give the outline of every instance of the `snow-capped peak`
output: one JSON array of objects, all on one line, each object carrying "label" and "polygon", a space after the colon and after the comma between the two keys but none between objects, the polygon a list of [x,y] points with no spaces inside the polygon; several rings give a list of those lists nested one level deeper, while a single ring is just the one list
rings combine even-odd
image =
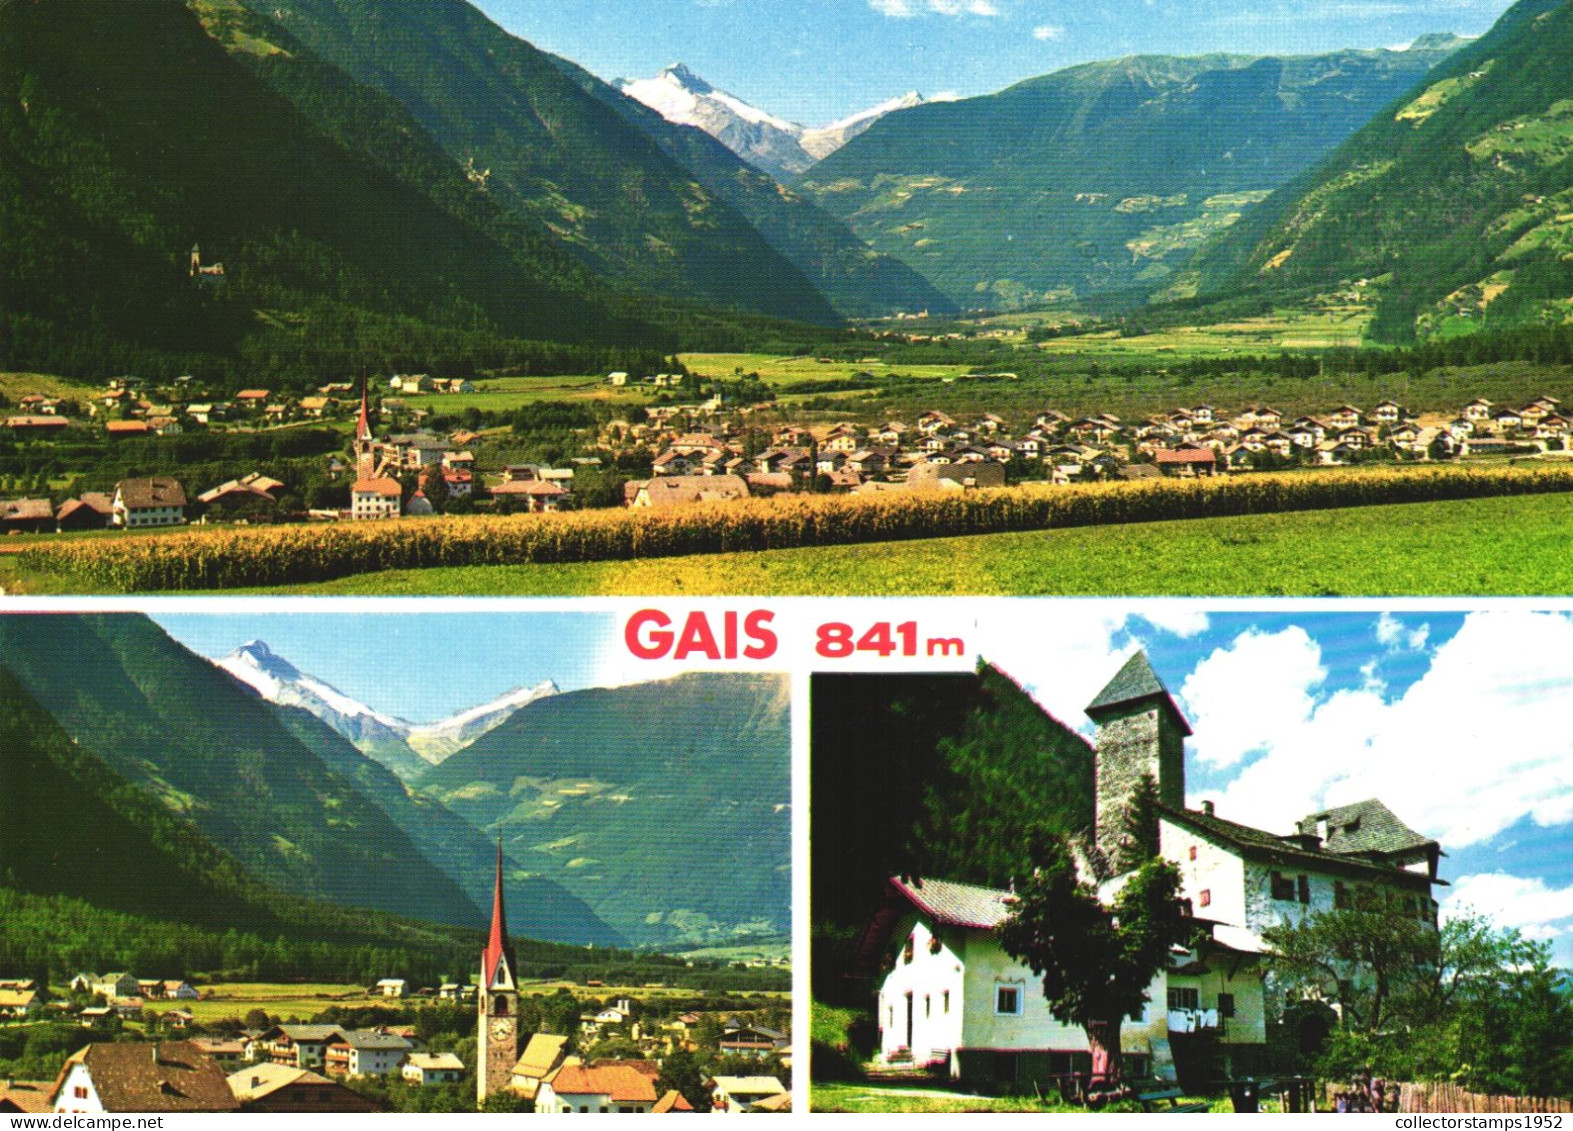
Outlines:
[{"label": "snow-capped peak", "polygon": [[617,80],[615,87],[675,124],[696,127],[708,133],[746,161],[781,179],[786,179],[809,168],[887,114],[924,103],[922,96],[913,91],[819,129],[810,129],[767,112],[709,83],[682,63],[675,63],[650,80]]}]

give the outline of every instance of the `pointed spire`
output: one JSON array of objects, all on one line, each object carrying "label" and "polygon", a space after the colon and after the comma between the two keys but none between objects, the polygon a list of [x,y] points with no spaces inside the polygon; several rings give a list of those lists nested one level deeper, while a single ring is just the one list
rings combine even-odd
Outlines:
[{"label": "pointed spire", "polygon": [[1121,708],[1154,698],[1170,709],[1186,735],[1190,735],[1192,731],[1161,679],[1156,673],[1144,651],[1137,651],[1086,708],[1086,713],[1096,721],[1116,712]]},{"label": "pointed spire", "polygon": [[503,863],[502,840],[499,836],[498,843],[494,897],[489,938],[483,957],[484,988],[489,989],[493,984],[499,964],[505,955],[507,944],[507,932],[503,888]]},{"label": "pointed spire", "polygon": [[356,437],[357,441],[368,441],[373,437],[369,421],[368,388],[367,377],[363,371],[362,380],[362,395]]}]

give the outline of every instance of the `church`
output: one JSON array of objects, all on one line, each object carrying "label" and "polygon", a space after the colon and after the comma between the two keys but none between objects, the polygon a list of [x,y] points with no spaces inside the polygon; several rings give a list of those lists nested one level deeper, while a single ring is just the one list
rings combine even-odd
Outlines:
[{"label": "church", "polygon": [[[1369,892],[1381,892],[1435,928],[1438,906],[1432,895],[1441,849],[1437,842],[1409,829],[1377,799],[1310,813],[1285,834],[1261,830],[1220,816],[1210,801],[1193,810],[1185,805],[1184,744],[1192,729],[1144,654],[1136,652],[1085,710],[1095,725],[1095,852],[1108,860],[1125,829],[1132,791],[1145,776],[1158,786],[1159,852],[1180,870],[1183,897],[1207,935],[1193,950],[1175,955],[1150,986],[1147,1006],[1121,1029],[1126,1071],[1139,1076],[1195,1066],[1210,1074],[1245,1075],[1258,1071],[1267,1053],[1265,928],[1323,910],[1350,906]],[[858,948],[867,961],[881,962],[877,999],[878,1059],[885,1064],[927,1067],[984,1085],[1043,1084],[1054,1074],[1086,1070],[1091,1060],[1084,1031],[1056,1020],[1045,1008],[1037,976],[1000,947],[996,932],[1010,912],[1011,893],[943,880],[896,877],[888,882],[884,903],[871,919]]]},{"label": "church", "polygon": [[482,954],[477,1000],[479,1013],[477,1031],[477,1101],[480,1106],[494,1093],[509,1086],[519,1054],[518,1009],[518,990],[514,952],[509,944],[504,903],[502,847],[499,842],[492,914],[487,943]]}]

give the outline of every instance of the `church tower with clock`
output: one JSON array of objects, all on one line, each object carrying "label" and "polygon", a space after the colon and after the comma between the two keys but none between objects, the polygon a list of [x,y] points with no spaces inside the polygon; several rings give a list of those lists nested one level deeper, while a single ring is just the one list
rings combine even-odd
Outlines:
[{"label": "church tower with clock", "polygon": [[504,906],[502,848],[499,840],[493,909],[489,937],[482,956],[480,982],[477,995],[479,1013],[477,1033],[477,1082],[478,1104],[484,1105],[489,1096],[509,1086],[519,1052],[515,956],[509,944]]}]

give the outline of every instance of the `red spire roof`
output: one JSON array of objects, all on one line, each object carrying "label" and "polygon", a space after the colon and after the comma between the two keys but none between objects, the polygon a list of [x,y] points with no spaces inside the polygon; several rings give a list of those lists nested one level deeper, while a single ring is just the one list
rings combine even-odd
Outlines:
[{"label": "red spire roof", "polygon": [[361,441],[372,439],[372,434],[369,419],[367,384],[366,379],[363,374],[361,404],[357,428],[356,440]]},{"label": "red spire roof", "polygon": [[488,942],[483,953],[483,991],[492,988],[498,967],[505,955],[507,940],[507,933],[503,889],[503,863],[501,839],[499,837],[493,909]]}]

